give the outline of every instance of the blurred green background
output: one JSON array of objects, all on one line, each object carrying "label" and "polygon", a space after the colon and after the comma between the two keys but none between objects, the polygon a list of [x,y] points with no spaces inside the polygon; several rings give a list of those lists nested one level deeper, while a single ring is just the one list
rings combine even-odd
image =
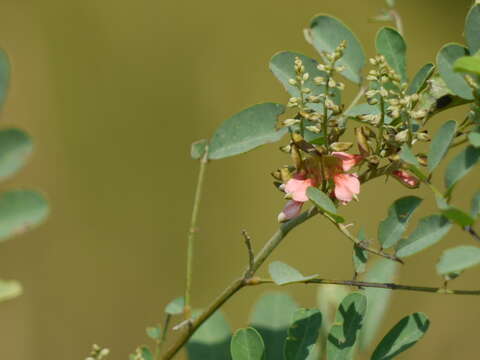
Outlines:
[{"label": "blurred green background", "polygon": [[[43,227],[0,245],[0,277],[19,279],[25,287],[24,296],[0,305],[0,358],[14,360],[83,359],[94,342],[112,349],[112,359],[124,359],[138,344],[147,342],[143,328],[161,320],[164,304],[183,293],[186,237],[198,164],[189,158],[189,144],[196,139],[209,136],[222,120],[250,104],[265,101],[286,102],[287,96],[267,68],[270,56],[281,49],[296,50],[315,57],[315,52],[303,41],[302,30],[316,13],[328,12],[344,20],[359,35],[369,55],[373,55],[373,38],[379,26],[366,20],[384,6],[382,0],[354,1],[329,0],[293,2],[263,1],[207,1],[3,0],[0,9],[0,44],[10,54],[13,65],[12,87],[1,121],[27,129],[36,139],[36,151],[30,165],[3,188],[32,185],[47,192],[52,204],[52,216]],[[257,250],[277,227],[276,216],[284,202],[271,183],[269,172],[288,161],[273,145],[249,154],[209,164],[196,251],[193,299],[195,307],[204,306],[242,270],[247,258],[239,230],[247,228]],[[383,329],[389,329],[400,317],[414,311],[426,311],[432,320],[431,330],[420,344],[404,355],[401,359],[465,359],[477,357],[477,337],[480,314],[478,297],[458,297],[396,292]],[[426,62],[434,60],[437,50],[448,41],[462,41],[463,22],[471,0],[399,0],[399,9],[404,17],[411,75]],[[319,273],[325,277],[348,279],[352,276],[350,243],[334,231],[329,224],[316,218],[287,238],[271,259],[283,260],[307,273]],[[347,217],[365,225],[371,237],[390,202],[409,191],[393,182],[382,188],[379,180],[363,187],[359,202],[342,209]],[[440,245],[409,260],[402,270],[402,283],[441,285],[433,267],[443,248],[472,240],[454,230]],[[245,326],[253,301],[269,287],[245,289],[224,307],[233,326]],[[315,306],[315,287],[296,286],[287,289],[302,306]],[[466,188],[478,185],[478,172],[460,185],[456,205],[464,206],[472,193]],[[453,284],[457,287],[478,287],[478,270],[471,270]],[[460,119],[462,112],[454,109],[438,119]],[[423,206],[424,214],[433,208],[430,193],[421,191],[428,200]],[[346,93],[352,95],[356,88],[352,85]]]}]

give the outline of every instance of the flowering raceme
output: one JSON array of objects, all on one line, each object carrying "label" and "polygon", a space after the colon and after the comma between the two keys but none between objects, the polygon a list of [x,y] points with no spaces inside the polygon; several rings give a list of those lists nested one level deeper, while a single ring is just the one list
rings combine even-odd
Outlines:
[{"label": "flowering raceme", "polygon": [[[362,160],[362,156],[349,154],[344,152],[333,152],[325,162],[326,170],[324,175],[327,180],[332,178],[334,185],[332,196],[339,200],[342,204],[346,204],[356,197],[360,191],[360,182],[356,173],[346,173],[349,171]],[[306,192],[309,187],[315,187],[322,182],[321,169],[310,166],[307,171],[296,175],[292,178],[288,180],[282,188],[290,199],[278,217],[278,222],[283,222],[292,219],[300,214],[303,204],[309,200]]]}]

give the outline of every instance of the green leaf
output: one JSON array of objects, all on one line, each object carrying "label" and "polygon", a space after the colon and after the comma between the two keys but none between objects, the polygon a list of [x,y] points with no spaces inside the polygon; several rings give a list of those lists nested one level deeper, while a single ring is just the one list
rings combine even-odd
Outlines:
[{"label": "green leaf", "polygon": [[477,191],[472,199],[471,204],[471,213],[472,217],[476,218],[477,217],[480,215],[480,191]]},{"label": "green leaf", "polygon": [[[364,350],[368,348],[374,339],[385,317],[385,313],[388,307],[392,292],[392,290],[375,288],[365,288],[364,293],[367,298],[368,307],[367,308],[367,313],[360,339],[360,347]],[[367,272],[364,278],[365,281],[370,282],[389,283],[394,281],[399,268],[398,263],[387,259],[380,259]]]},{"label": "green leaf", "polygon": [[347,43],[347,47],[345,50],[344,55],[337,63],[346,67],[342,73],[346,78],[357,84],[361,84],[361,73],[366,61],[364,52],[361,44],[358,39],[346,25],[336,18],[326,15],[321,15],[314,18],[311,23],[311,34],[313,45],[319,53],[328,52],[333,52],[344,39]]},{"label": "green leaf", "polygon": [[471,88],[464,79],[462,74],[455,72],[453,66],[456,60],[462,57],[469,55],[467,49],[459,44],[452,43],[444,45],[437,55],[437,65],[441,76],[449,89],[462,98],[469,100],[473,100],[473,93]]},{"label": "green leaf", "polygon": [[147,336],[153,340],[159,340],[161,337],[162,333],[161,329],[157,326],[151,326],[153,327],[148,327],[146,328],[146,332]]},{"label": "green leaf", "polygon": [[288,129],[284,128],[277,131],[276,127],[278,116],[284,112],[284,106],[279,104],[271,103],[263,103],[255,105],[244,110],[228,119],[217,129],[212,138],[209,147],[209,159],[220,159],[244,153],[264,144],[275,142],[281,139]]},{"label": "green leaf", "polygon": [[10,72],[11,68],[9,59],[7,53],[2,49],[0,49],[0,110],[2,109],[7,97],[8,90],[10,82]]},{"label": "green leaf", "polygon": [[479,148],[480,146],[480,127],[478,127],[469,133],[468,138],[471,145],[477,148]]},{"label": "green leaf", "polygon": [[264,341],[266,349],[266,360],[275,360],[282,359],[285,340],[292,316],[297,308],[296,304],[290,296],[284,293],[273,292],[265,294],[256,304],[252,313],[250,322],[250,326],[254,327],[261,335]]},{"label": "green leaf", "polygon": [[390,206],[387,218],[380,223],[378,229],[378,238],[380,243],[384,249],[392,247],[398,242],[405,231],[409,221],[413,213],[423,200],[414,196],[406,196],[408,197],[403,197],[397,200]]},{"label": "green leaf", "polygon": [[405,162],[418,168],[420,165],[417,159],[413,153],[411,149],[407,144],[403,144],[401,148],[400,156],[401,160],[405,161]]},{"label": "green leaf", "polygon": [[418,312],[405,317],[392,328],[383,339],[377,347],[374,352],[371,359],[374,360],[390,360],[414,345],[421,339],[428,330],[430,322],[425,314]]},{"label": "green leaf", "polygon": [[[354,245],[353,250],[353,262],[356,275],[357,274],[361,274],[361,273],[365,272],[366,266],[368,259],[368,252],[356,245]],[[366,242],[367,240],[366,234],[364,228],[361,228],[357,236],[358,240],[360,240],[360,242]]]},{"label": "green leaf", "polygon": [[282,285],[289,284],[297,282],[302,282],[316,277],[319,275],[314,275],[305,277],[296,269],[286,264],[279,261],[273,261],[269,266],[269,272],[272,279],[277,285]]},{"label": "green leaf", "polygon": [[480,74],[480,58],[475,56],[466,56],[457,59],[454,64],[454,70],[458,72],[467,72],[476,74]]},{"label": "green leaf", "polygon": [[323,284],[318,286],[317,293],[317,306],[322,314],[323,318],[322,326],[325,333],[328,333],[330,325],[333,323],[336,310],[337,310],[341,302],[350,292],[348,288],[341,286],[329,284]]},{"label": "green leaf", "polygon": [[16,190],[3,193],[0,196],[0,240],[5,240],[13,236],[35,227],[45,220],[49,212],[48,204],[44,197],[37,192],[26,190]]},{"label": "green leaf", "polygon": [[194,142],[191,146],[191,157],[196,160],[201,158],[204,156],[207,144],[208,144],[208,140],[204,139],[202,139]]},{"label": "green leaf", "polygon": [[469,47],[470,52],[473,54],[480,50],[480,39],[478,34],[480,33],[480,4],[476,4],[476,5],[472,7],[468,14],[466,18],[465,31],[465,35],[466,41]]},{"label": "green leaf", "polygon": [[19,129],[12,128],[0,130],[0,181],[10,176],[19,170],[25,163],[28,157],[32,153],[33,147],[31,138],[23,131]]},{"label": "green leaf", "polygon": [[166,305],[165,309],[165,313],[172,315],[178,315],[183,313],[184,312],[184,308],[185,302],[184,303],[184,298],[183,296],[177,298],[173,300],[168,304]]},{"label": "green leaf", "polygon": [[413,233],[406,239],[402,239],[399,243],[397,247],[396,255],[401,258],[407,257],[417,253],[435,244],[445,236],[451,228],[451,224],[445,217],[438,215],[432,215],[421,219]]},{"label": "green leaf", "polygon": [[403,83],[407,81],[406,52],[406,44],[401,34],[393,28],[389,27],[383,27],[378,31],[376,38],[376,46],[377,52],[385,57],[388,63],[400,77]]},{"label": "green leaf", "polygon": [[327,344],[327,356],[328,360],[333,360],[352,359],[354,348],[355,348],[359,332],[362,326],[367,307],[367,299],[362,293],[353,293],[344,298],[336,313],[334,324],[332,326],[328,335]]},{"label": "green leaf", "polygon": [[456,133],[457,124],[455,120],[451,120],[444,123],[438,131],[432,141],[428,154],[428,169],[430,173],[434,170],[445,156],[454,137]]},{"label": "green leaf", "polygon": [[288,330],[288,334],[285,345],[285,360],[306,360],[313,351],[317,340],[322,322],[322,316],[319,310],[315,309],[298,309],[293,316],[293,322]]},{"label": "green leaf", "polygon": [[[309,74],[309,78],[304,82],[304,87],[308,88],[312,91],[309,95],[315,96],[324,93],[326,89],[324,85],[320,86],[315,83],[315,77],[327,77],[326,73],[317,69],[318,62],[315,60],[299,53],[287,51],[276,53],[270,60],[270,69],[275,76],[282,84],[287,92],[293,97],[300,97],[301,95],[299,89],[295,86],[289,83],[289,79],[295,79],[296,75],[294,67],[295,58],[298,57],[302,62],[305,68],[305,72]],[[310,104],[307,106],[319,112],[323,111],[323,106],[320,104]],[[341,101],[339,91],[335,91],[334,102],[340,105]]]},{"label": "green leaf", "polygon": [[154,358],[152,352],[146,346],[142,346],[141,348],[140,346],[140,351],[142,358],[142,360],[154,360]]},{"label": "green leaf", "polygon": [[230,347],[231,329],[221,311],[218,311],[203,324],[199,328],[194,334],[187,344],[188,360],[206,360],[231,359],[230,354]]},{"label": "green leaf", "polygon": [[265,346],[262,338],[260,334],[253,328],[238,329],[232,338],[230,347],[232,358],[234,360],[261,360],[265,359]]},{"label": "green leaf", "polygon": [[463,227],[471,225],[474,223],[474,219],[468,214],[457,208],[450,206],[448,208],[444,209],[441,211],[444,216],[453,222]]},{"label": "green leaf", "polygon": [[407,90],[407,95],[411,95],[416,93],[420,93],[427,85],[427,80],[429,80],[433,74],[435,69],[435,65],[431,63],[427,63],[417,72]]},{"label": "green leaf", "polygon": [[461,272],[466,269],[480,264],[480,248],[472,246],[458,246],[444,251],[439,261],[436,266],[437,272],[441,275],[448,275],[452,273],[457,273]]},{"label": "green leaf", "polygon": [[13,280],[0,280],[0,302],[6,301],[15,298],[19,296],[23,293],[22,285],[17,281]]},{"label": "green leaf", "polygon": [[480,149],[472,146],[468,146],[460,153],[453,159],[449,163],[446,170],[444,179],[446,188],[451,190],[456,183],[471,171],[474,166],[476,165],[480,158]]},{"label": "green leaf", "polygon": [[331,216],[338,223],[344,222],[344,220],[341,216],[337,215],[337,209],[332,200],[324,193],[318,189],[310,186],[307,190],[307,197],[318,207],[323,211]]}]

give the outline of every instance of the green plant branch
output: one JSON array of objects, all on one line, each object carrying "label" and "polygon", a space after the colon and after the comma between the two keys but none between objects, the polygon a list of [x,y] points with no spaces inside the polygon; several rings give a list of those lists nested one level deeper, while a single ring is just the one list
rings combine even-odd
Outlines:
[{"label": "green plant branch", "polygon": [[197,221],[203,186],[206,168],[208,161],[208,144],[205,149],[205,152],[200,161],[200,166],[196,188],[192,213],[190,227],[188,235],[187,256],[186,279],[185,293],[184,298],[185,302],[184,309],[184,314],[187,319],[191,317],[191,307],[190,305],[192,277],[193,271],[194,247],[195,234],[197,231]]},{"label": "green plant branch", "polygon": [[380,250],[375,249],[368,246],[351,234],[348,230],[346,225],[336,222],[330,215],[326,213],[322,213],[323,216],[328,219],[331,223],[335,225],[336,228],[357,246],[362,249],[368,252],[388,259],[394,261],[398,262],[402,264],[405,263],[401,259],[395,256],[384,252]]},{"label": "green plant branch", "polygon": [[268,257],[282,241],[287,236],[289,232],[318,213],[317,207],[313,207],[295,218],[281,225],[277,231],[269,240],[255,257],[252,265],[247,267],[242,277],[234,281],[197,317],[187,321],[188,326],[182,327],[186,329],[171,346],[161,357],[162,360],[167,360],[173,358],[186,343],[196,330],[212,315],[237,292],[245,286],[251,284],[250,279],[265,261]]},{"label": "green plant branch", "polygon": [[[422,292],[455,295],[480,295],[480,290],[466,290],[462,289],[456,290],[450,289],[443,287],[431,287],[423,286],[405,285],[393,283],[381,283],[351,280],[334,280],[317,278],[307,280],[289,283],[281,286],[296,284],[327,284],[345,286],[350,286],[364,288],[376,288],[392,290],[398,290]],[[269,279],[254,279],[249,285],[274,284],[274,281]]]}]

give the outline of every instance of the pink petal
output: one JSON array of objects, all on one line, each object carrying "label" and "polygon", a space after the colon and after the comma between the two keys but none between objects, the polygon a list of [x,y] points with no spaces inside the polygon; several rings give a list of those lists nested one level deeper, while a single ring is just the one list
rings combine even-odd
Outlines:
[{"label": "pink petal", "polygon": [[336,198],[345,203],[347,203],[351,201],[355,195],[359,194],[360,190],[360,182],[355,174],[338,174],[334,176],[334,181],[335,185],[334,192]]},{"label": "pink petal", "polygon": [[344,152],[332,152],[332,155],[336,157],[341,160],[342,160],[342,165],[343,171],[348,171],[362,160],[363,157],[360,155],[354,155]]},{"label": "pink petal", "polygon": [[309,200],[306,194],[306,190],[310,187],[315,185],[313,180],[309,178],[305,179],[291,178],[287,183],[285,187],[285,192],[291,195],[293,200],[300,202],[305,202]]},{"label": "pink petal", "polygon": [[295,200],[291,200],[286,203],[286,204],[284,208],[280,214],[278,216],[278,221],[280,222],[284,222],[293,218],[297,216],[301,213],[301,209],[303,205],[303,202],[293,201]]}]

